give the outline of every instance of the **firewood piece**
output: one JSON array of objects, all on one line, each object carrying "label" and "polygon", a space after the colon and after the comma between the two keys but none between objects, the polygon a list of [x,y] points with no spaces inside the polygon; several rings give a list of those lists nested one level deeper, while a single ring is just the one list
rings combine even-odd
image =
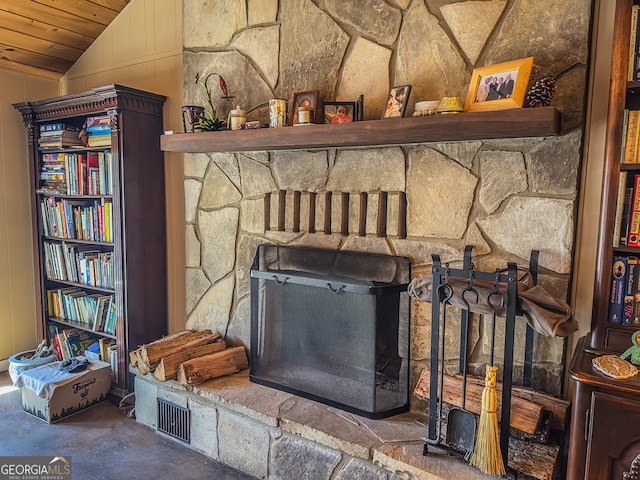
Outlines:
[{"label": "firewood piece", "polygon": [[228,349],[224,351],[207,355],[189,360],[181,364],[178,369],[177,380],[181,385],[196,385],[201,383],[206,380],[238,372],[238,371],[248,368],[249,364],[244,347],[241,346]]},{"label": "firewood piece", "polygon": [[176,378],[179,366],[184,362],[191,359],[223,351],[226,349],[226,341],[219,341],[210,344],[200,345],[191,348],[187,345],[182,351],[162,358],[159,363],[154,372],[154,377],[160,381],[164,381]]},{"label": "firewood piece", "polygon": [[129,359],[130,357],[129,363],[131,367],[137,367],[137,364],[139,356],[140,348],[137,348],[129,353]]},{"label": "firewood piece", "polygon": [[202,331],[187,331],[188,333],[182,335],[174,334],[175,338],[168,340],[166,337],[142,346],[140,356],[145,368],[151,371],[155,369],[162,358],[181,351],[188,343],[191,347],[216,342],[222,338],[221,332],[213,332],[209,330]]},{"label": "firewood piece", "polygon": [[140,374],[144,375],[150,372],[151,370],[149,366],[142,360],[142,349],[138,349],[135,351],[136,365],[137,369]]},{"label": "firewood piece", "polygon": [[[570,401],[559,398],[543,392],[536,391],[530,388],[518,386],[512,386],[512,395],[517,397],[537,404],[543,407],[543,409],[552,413],[550,428],[554,430],[565,431],[567,427],[571,405]],[[483,384],[482,378],[467,376],[468,382]],[[459,378],[463,378],[459,375],[455,376]]]},{"label": "firewood piece", "polygon": [[535,444],[512,438],[509,439],[508,466],[518,472],[533,478],[541,480],[552,480],[556,478],[560,448],[560,446]]},{"label": "firewood piece", "polygon": [[[510,426],[529,434],[534,434],[541,420],[543,409],[540,405],[512,396],[511,406]],[[442,401],[451,405],[462,407],[462,379],[445,374]],[[465,409],[476,414],[481,414],[482,395],[483,387],[468,381],[466,391],[466,400]],[[424,399],[429,399],[429,382],[430,374],[429,369],[425,368],[420,377],[414,390],[414,395]],[[499,404],[497,414],[499,419],[501,415],[501,407]],[[499,385],[498,398],[501,399],[501,385]]]}]

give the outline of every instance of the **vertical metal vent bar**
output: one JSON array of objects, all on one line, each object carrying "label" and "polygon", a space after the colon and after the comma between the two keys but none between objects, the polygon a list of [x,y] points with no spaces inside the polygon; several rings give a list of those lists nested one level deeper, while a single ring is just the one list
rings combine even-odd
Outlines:
[{"label": "vertical metal vent bar", "polygon": [[157,430],[182,441],[186,443],[190,443],[190,412],[188,409],[159,398],[157,399],[158,407],[158,413]]}]

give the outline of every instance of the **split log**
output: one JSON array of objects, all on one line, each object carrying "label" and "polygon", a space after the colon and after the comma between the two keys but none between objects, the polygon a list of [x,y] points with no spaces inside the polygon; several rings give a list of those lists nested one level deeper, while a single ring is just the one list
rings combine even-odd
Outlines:
[{"label": "split log", "polygon": [[[159,344],[170,343],[175,341],[179,341],[180,338],[188,336],[196,332],[193,330],[184,330],[179,332],[165,336],[151,343]],[[141,353],[143,346],[139,346],[138,348],[130,352],[130,365],[133,367],[137,367],[139,359],[141,358]]]},{"label": "split log", "polygon": [[163,357],[160,361],[154,372],[155,378],[163,382],[177,377],[178,368],[182,363],[191,359],[223,351],[226,349],[226,341],[218,341],[213,343],[203,345],[199,345],[191,348],[187,345],[182,351],[174,354]]},{"label": "split log", "polygon": [[509,439],[508,466],[520,473],[541,480],[552,480],[557,477],[558,463],[560,446],[533,444],[512,438]]},{"label": "split log", "polygon": [[[512,395],[511,404],[510,426],[529,434],[534,434],[541,420],[543,408],[539,405]],[[444,377],[442,401],[457,407],[462,407],[462,379],[445,374]],[[483,386],[467,381],[465,409],[479,415],[481,412]],[[414,390],[415,395],[424,399],[428,399],[430,390],[430,369],[424,368]],[[497,385],[498,397],[501,400],[501,385]],[[499,420],[501,415],[501,407],[499,404],[497,414]]]},{"label": "split log", "polygon": [[186,348],[193,348],[199,345],[203,345],[219,341],[223,336],[218,332],[213,332],[209,330],[201,331],[188,331],[188,334],[179,336],[169,341],[165,340],[167,337],[161,339],[142,346],[140,350],[139,358],[137,363],[140,373],[145,374],[155,369],[162,358],[179,352]]},{"label": "split log", "polygon": [[[530,388],[518,386],[512,386],[512,395],[537,404],[545,410],[552,412],[550,428],[556,430],[564,432],[568,425],[569,416],[571,405],[571,401],[565,400],[542,392],[536,391]],[[471,382],[484,386],[484,378],[467,376],[468,383]],[[456,375],[457,378],[462,378],[462,375]]]},{"label": "split log", "polygon": [[248,368],[249,364],[244,347],[240,347],[230,348],[224,351],[192,359],[181,364],[178,369],[177,380],[181,385],[197,385],[206,380],[238,372],[238,371]]}]

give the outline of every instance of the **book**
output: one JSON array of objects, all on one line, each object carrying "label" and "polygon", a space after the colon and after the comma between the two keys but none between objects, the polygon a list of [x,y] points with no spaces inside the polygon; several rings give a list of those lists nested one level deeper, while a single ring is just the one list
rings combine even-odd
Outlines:
[{"label": "book", "polygon": [[111,135],[110,134],[106,135],[90,135],[88,138],[88,147],[111,146]]},{"label": "book", "polygon": [[40,136],[47,136],[58,135],[64,131],[71,132],[79,132],[80,128],[76,126],[61,122],[55,122],[57,123],[41,124],[39,127]]},{"label": "book", "polygon": [[622,133],[621,138],[622,136],[622,141],[620,159],[620,163],[624,165],[626,140],[628,129],[629,113],[629,109],[625,109],[623,115]]},{"label": "book", "polygon": [[622,220],[625,202],[625,198],[627,181],[627,177],[628,175],[626,171],[621,171],[619,180],[617,201],[615,222],[614,226],[613,243],[613,247],[616,248],[620,246],[620,242],[622,225]]},{"label": "book", "polygon": [[627,239],[626,245],[632,247],[636,247],[640,245],[640,174],[636,174],[634,178],[633,191],[633,197]]},{"label": "book", "polygon": [[623,160],[623,164],[629,164],[638,163],[638,141],[640,137],[639,131],[640,125],[639,117],[640,111],[638,110],[629,110],[627,126],[627,130],[624,142],[625,146]]},{"label": "book", "polygon": [[634,256],[629,256],[627,259],[627,267],[625,289],[623,301],[622,325],[631,325],[633,321],[634,311],[634,305],[636,289],[635,282],[637,279],[637,271],[640,267],[638,264],[638,258]]},{"label": "book", "polygon": [[87,117],[85,124],[85,129],[89,130],[90,128],[103,127],[110,127],[111,123],[111,119],[109,115],[100,115],[94,116]]},{"label": "book", "polygon": [[627,257],[618,255],[615,255],[613,259],[611,284],[610,295],[610,299],[608,311],[608,322],[615,324],[622,324],[624,295],[626,283],[627,265]]},{"label": "book", "polygon": [[632,81],[636,79],[636,69],[637,43],[637,35],[638,17],[639,5],[633,5],[632,7],[630,19],[631,23],[629,43],[629,54],[628,67],[627,80]]}]

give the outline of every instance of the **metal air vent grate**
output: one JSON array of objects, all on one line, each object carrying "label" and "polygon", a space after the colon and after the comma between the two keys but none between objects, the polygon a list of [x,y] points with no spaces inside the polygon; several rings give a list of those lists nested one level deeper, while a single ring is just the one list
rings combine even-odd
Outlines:
[{"label": "metal air vent grate", "polygon": [[186,443],[190,443],[190,412],[188,409],[159,398],[157,399],[158,407],[158,413],[157,430],[169,435]]}]

